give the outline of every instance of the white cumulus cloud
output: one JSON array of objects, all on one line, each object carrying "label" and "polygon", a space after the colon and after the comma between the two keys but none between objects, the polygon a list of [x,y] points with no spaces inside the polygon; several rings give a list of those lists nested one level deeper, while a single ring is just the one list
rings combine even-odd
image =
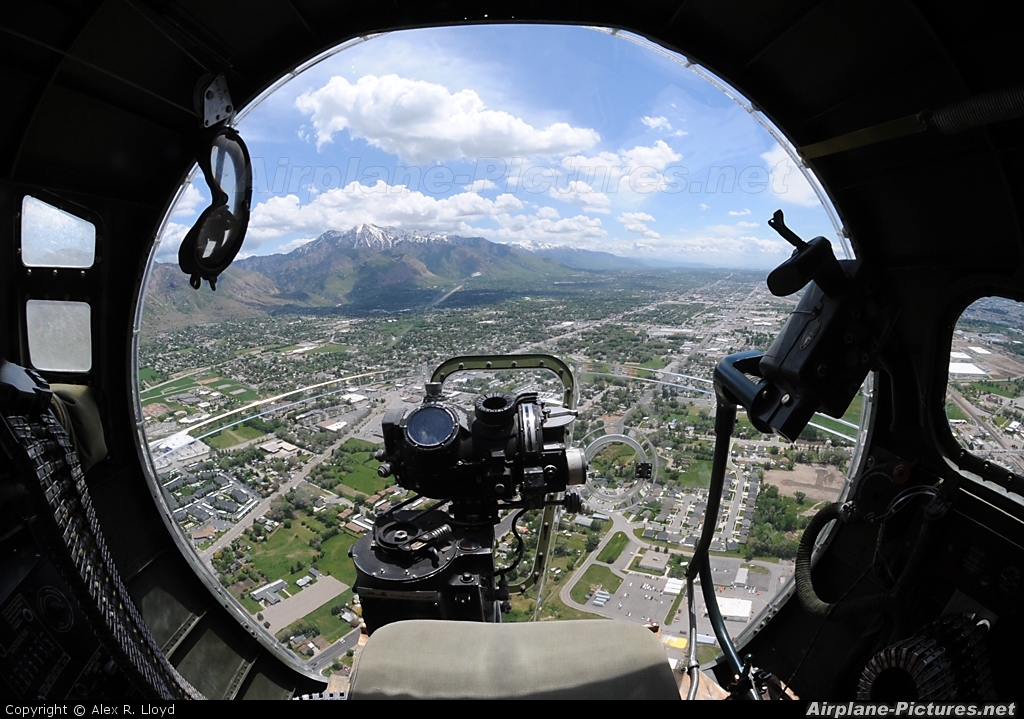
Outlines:
[{"label": "white cumulus cloud", "polygon": [[175,218],[184,218],[197,216],[201,210],[205,208],[210,202],[208,195],[208,191],[200,190],[193,181],[186,187],[184,192],[175,205],[171,216]]},{"label": "white cumulus cloud", "polygon": [[623,152],[622,154],[628,164],[632,167],[652,167],[658,170],[663,170],[671,163],[682,159],[682,155],[678,154],[663,140],[657,140],[653,147],[638,146]]},{"label": "white cumulus cloud", "polygon": [[493,218],[498,224],[498,230],[480,230],[476,233],[493,240],[524,241],[559,244],[583,244],[587,241],[594,241],[607,235],[599,218],[592,218],[585,215],[579,215],[569,218],[555,219],[541,216],[536,215],[520,214],[503,214]]},{"label": "white cumulus cloud", "polygon": [[320,89],[302,94],[296,100],[296,107],[311,117],[318,148],[331,141],[335,133],[348,129],[352,136],[363,139],[373,146],[414,163],[464,158],[555,155],[582,151],[596,144],[601,138],[594,129],[573,127],[564,121],[538,128],[505,111],[489,109],[475,91],[468,89],[452,92],[442,85],[388,75],[381,77],[366,74],[353,84],[341,76],[334,76]]},{"label": "white cumulus cloud", "polygon": [[776,145],[773,149],[760,155],[770,168],[770,186],[771,190],[779,200],[790,202],[801,206],[810,207],[818,205],[819,201],[814,191],[800,170],[781,146]]},{"label": "white cumulus cloud", "polygon": [[250,252],[264,243],[294,233],[318,235],[326,229],[345,229],[363,223],[462,233],[471,232],[470,222],[520,209],[524,206],[513,194],[502,194],[492,200],[471,192],[464,192],[440,199],[379,180],[373,185],[363,185],[357,182],[318,195],[316,201],[303,205],[295,194],[272,198],[257,205],[252,212],[246,244]]},{"label": "white cumulus cloud", "polygon": [[611,201],[607,194],[595,191],[588,183],[581,180],[575,180],[569,182],[565,188],[551,188],[548,195],[555,199],[582,207],[587,211],[601,213],[609,213]]},{"label": "white cumulus cloud", "polygon": [[669,130],[671,129],[671,125],[668,120],[668,119],[662,116],[656,117],[645,116],[641,118],[641,122],[648,127],[652,129],[658,129],[663,128]]},{"label": "white cumulus cloud", "polygon": [[162,233],[158,239],[159,245],[157,250],[155,259],[159,262],[172,263],[177,263],[178,250],[181,243],[185,236],[191,228],[192,224],[184,224],[168,221],[164,227]]},{"label": "white cumulus cloud", "polygon": [[647,223],[655,221],[654,217],[647,213],[641,212],[627,212],[621,214],[617,219],[618,222],[623,223],[624,227],[627,231],[641,233],[645,238],[655,239],[659,238],[660,234],[648,228]]},{"label": "white cumulus cloud", "polygon": [[496,189],[497,185],[489,179],[484,178],[476,180],[472,183],[463,187],[463,189],[469,192],[479,193],[485,190]]}]

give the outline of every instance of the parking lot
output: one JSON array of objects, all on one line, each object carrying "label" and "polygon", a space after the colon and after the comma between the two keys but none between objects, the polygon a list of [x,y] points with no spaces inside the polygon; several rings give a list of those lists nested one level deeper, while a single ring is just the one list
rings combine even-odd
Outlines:
[{"label": "parking lot", "polygon": [[[686,636],[688,632],[685,599],[680,605],[671,623],[666,623],[666,616],[675,600],[675,595],[665,593],[666,577],[646,573],[621,570],[617,572],[625,577],[618,591],[614,592],[602,608],[593,606],[593,597],[587,603],[586,610],[615,619],[642,623],[655,622],[661,626],[663,636]],[[717,597],[749,601],[749,613],[746,617],[726,615],[726,625],[734,638],[763,610],[793,574],[792,562],[769,563],[755,562],[747,565],[746,580],[741,586],[735,583],[743,562],[739,559],[711,556],[712,574]],[[699,634],[714,635],[710,621],[706,615],[704,600],[698,583],[696,591],[697,630]],[[668,647],[669,655],[681,659],[684,652]],[[744,608],[747,604],[732,602],[733,606]]]}]

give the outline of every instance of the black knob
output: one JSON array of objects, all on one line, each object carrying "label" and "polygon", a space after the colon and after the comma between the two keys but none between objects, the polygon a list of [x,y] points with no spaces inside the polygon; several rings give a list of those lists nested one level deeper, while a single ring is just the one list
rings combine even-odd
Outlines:
[{"label": "black knob", "polygon": [[475,415],[478,420],[489,426],[501,426],[510,424],[513,420],[515,415],[515,401],[512,396],[504,393],[489,393],[479,398],[475,405]]}]

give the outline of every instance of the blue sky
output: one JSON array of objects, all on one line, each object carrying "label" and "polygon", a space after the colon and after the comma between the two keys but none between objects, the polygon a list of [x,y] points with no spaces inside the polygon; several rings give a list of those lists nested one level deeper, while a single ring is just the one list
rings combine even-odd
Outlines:
[{"label": "blue sky", "polygon": [[[778,207],[785,211],[788,224],[808,239],[819,234],[838,242],[829,217],[786,153],[748,111],[674,58],[624,38],[584,28],[560,26],[480,26],[409,31],[384,35],[342,50],[293,79],[250,111],[238,125],[254,161],[254,196],[249,232],[240,256],[289,251],[328,230],[345,230],[361,222],[484,237],[499,242],[572,246],[673,263],[699,263],[721,267],[771,268],[792,251],[765,223]],[[184,192],[165,232],[158,259],[172,262],[178,241],[209,197],[201,181]]]}]

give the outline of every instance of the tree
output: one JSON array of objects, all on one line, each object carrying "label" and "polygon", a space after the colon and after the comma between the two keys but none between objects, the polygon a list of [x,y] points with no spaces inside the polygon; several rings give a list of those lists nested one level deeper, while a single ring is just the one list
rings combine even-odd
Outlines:
[{"label": "tree", "polygon": [[803,505],[806,498],[806,493],[798,490],[795,494],[795,498],[798,505]]},{"label": "tree", "polygon": [[268,517],[275,521],[282,522],[294,518],[294,513],[295,507],[287,497],[275,497],[271,502],[270,510],[268,512]]}]

